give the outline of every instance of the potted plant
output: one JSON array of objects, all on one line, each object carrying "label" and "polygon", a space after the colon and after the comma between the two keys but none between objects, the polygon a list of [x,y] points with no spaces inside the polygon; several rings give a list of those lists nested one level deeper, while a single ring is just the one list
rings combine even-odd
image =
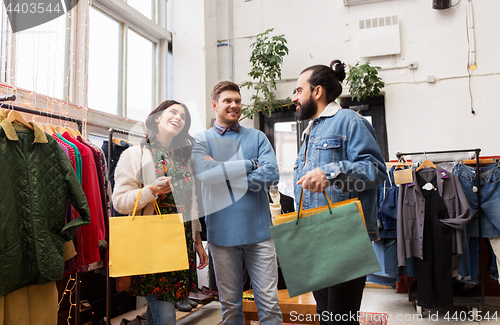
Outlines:
[{"label": "potted plant", "polygon": [[385,84],[377,73],[382,68],[378,66],[370,66],[370,59],[365,63],[361,65],[358,61],[354,66],[350,67],[346,81],[349,86],[349,91],[353,101],[355,98],[358,102],[365,101],[369,97],[378,97]]},{"label": "potted plant", "polygon": [[251,44],[252,52],[250,59],[252,66],[249,75],[253,80],[244,82],[241,87],[246,87],[255,91],[251,98],[253,104],[249,105],[244,105],[242,111],[243,119],[247,117],[251,119],[260,113],[270,115],[275,110],[291,104],[290,98],[287,98],[285,103],[281,102],[276,99],[276,81],[281,79],[281,66],[283,62],[283,57],[288,54],[287,41],[283,34],[275,36],[269,35],[275,29],[269,29],[264,32],[257,35],[255,42]]}]

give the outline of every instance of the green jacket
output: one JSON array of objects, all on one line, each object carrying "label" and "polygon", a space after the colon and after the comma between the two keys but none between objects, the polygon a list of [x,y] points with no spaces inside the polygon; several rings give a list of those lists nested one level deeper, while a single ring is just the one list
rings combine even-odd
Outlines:
[{"label": "green jacket", "polygon": [[[33,124],[34,131],[4,119],[0,124],[0,292],[0,297],[26,286],[46,283],[63,278],[64,268],[64,242],[72,239],[80,225],[90,225],[90,214],[85,195],[68,158],[57,142]],[[81,215],[65,225],[65,215],[68,199]]]}]

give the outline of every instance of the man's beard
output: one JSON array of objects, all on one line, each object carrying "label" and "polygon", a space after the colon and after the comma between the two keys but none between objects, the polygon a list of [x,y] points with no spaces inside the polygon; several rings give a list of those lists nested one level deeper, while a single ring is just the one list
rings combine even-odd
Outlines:
[{"label": "man's beard", "polygon": [[300,121],[307,120],[311,119],[317,112],[318,110],[318,106],[316,102],[313,99],[312,95],[310,95],[309,99],[305,102],[304,103],[300,103],[300,109],[296,111],[296,120]]}]

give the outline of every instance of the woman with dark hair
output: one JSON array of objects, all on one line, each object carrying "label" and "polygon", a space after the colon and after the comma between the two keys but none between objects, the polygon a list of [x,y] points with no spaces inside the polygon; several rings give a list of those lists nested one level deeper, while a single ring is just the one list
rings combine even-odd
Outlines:
[{"label": "woman with dark hair", "polygon": [[146,120],[147,135],[140,146],[132,147],[123,152],[118,162],[115,173],[115,186],[113,194],[113,203],[116,210],[123,214],[131,214],[138,195],[141,190],[136,213],[143,215],[154,215],[154,203],[156,199],[162,214],[182,213],[185,223],[185,231],[189,262],[189,270],[153,274],[141,275],[139,284],[129,290],[133,295],[145,295],[148,303],[147,325],[170,325],[176,323],[175,308],[190,309],[188,297],[189,292],[197,291],[196,251],[200,259],[199,270],[207,265],[208,257],[203,247],[200,234],[201,226],[197,216],[197,209],[190,160],[193,139],[188,133],[191,123],[191,117],[189,111],[185,105],[172,100],[166,100],[150,113]]}]

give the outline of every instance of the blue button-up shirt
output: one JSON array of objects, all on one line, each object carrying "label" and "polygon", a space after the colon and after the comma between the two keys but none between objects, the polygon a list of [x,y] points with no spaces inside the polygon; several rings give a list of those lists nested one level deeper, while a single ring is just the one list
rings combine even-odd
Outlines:
[{"label": "blue button-up shirt", "polygon": [[[308,172],[317,168],[321,169],[331,184],[326,190],[328,196],[334,202],[338,202],[353,198],[359,198],[362,205],[368,232],[372,240],[378,239],[377,215],[377,186],[387,178],[387,172],[385,163],[376,141],[375,131],[371,125],[364,117],[349,109],[341,109],[338,104],[332,101],[318,117],[312,120],[304,133],[302,145],[294,166],[294,178],[296,182]],[[314,193],[304,190],[303,203],[303,210],[327,205],[322,193]],[[301,186],[295,186],[295,196],[297,204],[300,199]]]}]

